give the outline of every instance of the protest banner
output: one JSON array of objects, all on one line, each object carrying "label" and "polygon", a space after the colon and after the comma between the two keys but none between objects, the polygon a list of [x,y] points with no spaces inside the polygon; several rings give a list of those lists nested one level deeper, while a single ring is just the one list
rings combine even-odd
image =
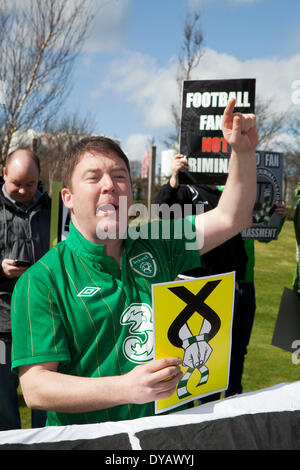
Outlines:
[{"label": "protest banner", "polygon": [[203,451],[212,450],[286,450],[299,450],[300,434],[299,420],[300,416],[300,380],[292,383],[279,383],[271,387],[237,395],[189,409],[168,414],[163,414],[125,421],[111,421],[107,423],[59,426],[48,426],[37,429],[17,429],[0,432],[0,451],[33,450],[39,451],[94,450],[100,451],[100,464],[126,466],[130,468],[143,469],[150,465],[182,464],[187,468],[199,468],[203,461]]},{"label": "protest banner", "polygon": [[282,175],[283,169],[282,154],[278,152],[264,151],[256,151],[257,173],[257,195],[252,218],[253,222],[253,226],[242,231],[242,237],[245,239],[251,239],[265,241],[273,240],[277,239],[280,228],[281,217],[275,213],[276,203],[280,203],[282,199]]},{"label": "protest banner", "polygon": [[184,374],[173,395],[169,398],[156,401],[155,412],[160,413],[175,408],[198,398],[217,392],[225,390],[228,384],[231,344],[232,318],[234,302],[235,278],[235,272],[188,280],[183,280],[152,285],[152,301],[154,316],[154,338],[155,358],[171,357],[179,357],[183,359],[182,369]]},{"label": "protest banner", "polygon": [[230,147],[222,135],[222,118],[224,110],[231,98],[236,98],[235,112],[248,113],[254,113],[255,107],[255,79],[231,79],[227,80],[209,80],[183,81],[180,141],[180,153],[187,157],[189,172],[180,172],[179,177],[179,183],[184,184],[196,183],[205,184],[225,184],[227,178],[230,153]]}]

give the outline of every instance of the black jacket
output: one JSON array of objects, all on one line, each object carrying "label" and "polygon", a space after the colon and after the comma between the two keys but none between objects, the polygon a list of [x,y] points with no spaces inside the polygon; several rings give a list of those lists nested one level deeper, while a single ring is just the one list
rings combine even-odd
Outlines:
[{"label": "black jacket", "polygon": [[[201,267],[184,273],[184,274],[196,277],[218,274],[235,271],[237,281],[243,279],[246,270],[247,258],[243,240],[240,234],[239,234],[200,257],[203,263]],[[168,182],[161,187],[155,199],[155,203],[160,204],[165,203],[169,205],[177,203],[182,207],[182,214],[184,215],[184,204],[191,204],[191,213],[195,214],[196,210],[197,204],[203,204],[204,213],[216,207],[222,193],[220,190],[211,188],[205,185],[180,185],[176,188],[172,188]],[[187,215],[187,210],[185,213]]]},{"label": "black jacket", "polygon": [[[36,204],[27,211],[20,207],[18,207],[5,197],[2,191],[2,183],[0,189],[0,268],[3,259],[19,259],[29,261],[33,263],[42,257],[49,249],[50,219],[51,200],[47,194],[42,194]],[[5,332],[10,331],[10,301],[12,292],[18,278],[13,279],[9,279],[2,274],[2,270],[0,270],[0,332]]]}]

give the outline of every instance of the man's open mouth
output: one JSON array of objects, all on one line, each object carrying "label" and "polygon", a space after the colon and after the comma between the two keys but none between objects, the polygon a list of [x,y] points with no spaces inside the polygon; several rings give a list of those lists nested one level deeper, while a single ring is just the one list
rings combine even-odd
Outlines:
[{"label": "man's open mouth", "polygon": [[118,204],[108,203],[107,204],[103,204],[96,209],[96,215],[102,215],[106,214],[115,213],[118,209]]}]

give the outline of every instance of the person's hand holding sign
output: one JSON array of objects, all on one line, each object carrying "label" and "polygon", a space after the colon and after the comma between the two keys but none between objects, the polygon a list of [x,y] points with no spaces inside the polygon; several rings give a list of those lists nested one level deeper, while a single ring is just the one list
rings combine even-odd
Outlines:
[{"label": "person's hand holding sign", "polygon": [[177,188],[179,184],[178,177],[179,172],[188,170],[188,165],[187,160],[183,155],[179,154],[176,154],[174,158],[172,165],[172,173],[170,179],[170,186],[173,188]]}]

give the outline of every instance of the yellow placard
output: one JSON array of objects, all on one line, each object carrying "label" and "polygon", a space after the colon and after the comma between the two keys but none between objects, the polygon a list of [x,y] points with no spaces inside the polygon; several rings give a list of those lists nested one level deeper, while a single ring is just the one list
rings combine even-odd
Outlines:
[{"label": "yellow placard", "polygon": [[201,397],[225,390],[228,386],[231,344],[232,324],[234,302],[235,280],[235,272],[206,277],[152,285],[154,323],[155,359],[166,357],[180,357],[183,361],[182,370],[184,375],[172,396],[155,402],[155,413],[161,413]]},{"label": "yellow placard", "polygon": [[51,213],[50,232],[50,249],[54,247],[57,243],[67,238],[69,231],[69,225],[68,227],[70,217],[68,209],[64,205],[61,196],[62,182],[53,182],[52,189]]},{"label": "yellow placard", "polygon": [[60,192],[62,188],[62,182],[53,182],[52,189],[51,213],[50,232],[50,248],[53,248],[57,244],[59,240],[58,236],[60,221]]}]

